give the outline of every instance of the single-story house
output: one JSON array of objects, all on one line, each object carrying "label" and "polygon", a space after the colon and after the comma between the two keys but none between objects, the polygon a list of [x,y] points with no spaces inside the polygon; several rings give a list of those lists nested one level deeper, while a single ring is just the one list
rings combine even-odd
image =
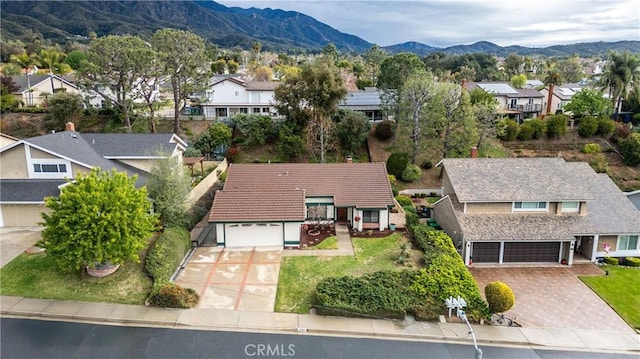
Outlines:
[{"label": "single-story house", "polygon": [[51,94],[59,92],[65,92],[75,94],[80,94],[81,92],[77,85],[60,76],[54,74],[50,75],[32,75],[27,74],[20,76],[14,76],[10,77],[18,89],[13,93],[17,100],[24,106],[44,106],[47,99]]},{"label": "single-story house", "polygon": [[105,170],[113,169],[126,172],[130,175],[138,175],[137,185],[142,186],[145,182],[154,160],[161,158],[172,158],[178,166],[182,164],[182,154],[187,144],[175,134],[93,134],[76,132],[72,123],[67,123],[67,130],[17,141],[0,149],[0,226],[36,226],[41,220],[40,213],[45,210],[44,197],[59,195],[60,186],[64,185],[67,178],[73,178],[79,174],[87,173],[96,166]]},{"label": "single-story house", "polygon": [[640,255],[640,216],[634,206],[606,174],[598,174],[585,162],[567,162],[561,158],[467,158],[463,159],[444,159],[437,165],[443,168],[444,197],[434,204],[434,216],[436,221],[451,237],[461,253],[466,264],[485,263],[543,262],[572,264],[575,260],[594,261],[603,256],[623,257]]},{"label": "single-story house", "polygon": [[379,122],[387,119],[392,120],[394,116],[384,116],[383,113],[382,92],[374,87],[367,87],[363,90],[353,91],[349,91],[344,99],[338,105],[340,109],[347,109],[363,113],[370,122]]},{"label": "single-story house", "polygon": [[305,224],[322,223],[345,223],[358,231],[369,230],[384,230],[389,227],[390,210],[394,205],[394,200],[384,163],[347,163],[325,164],[295,163],[269,164],[231,164],[228,169],[224,189],[216,193],[208,222],[216,224],[217,245],[227,247],[272,246],[291,247],[300,245],[300,236]]}]

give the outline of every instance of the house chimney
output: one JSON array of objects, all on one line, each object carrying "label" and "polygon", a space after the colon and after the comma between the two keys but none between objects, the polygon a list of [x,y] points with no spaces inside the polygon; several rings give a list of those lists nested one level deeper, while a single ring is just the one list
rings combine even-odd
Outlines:
[{"label": "house chimney", "polygon": [[352,156],[347,156],[346,159],[346,163],[353,163]]},{"label": "house chimney", "polygon": [[471,146],[471,152],[470,157],[473,158],[477,158],[478,156],[478,151],[477,147],[473,146],[472,148]]},{"label": "house chimney", "polygon": [[75,131],[75,126],[73,122],[67,122],[65,126],[65,131]]}]

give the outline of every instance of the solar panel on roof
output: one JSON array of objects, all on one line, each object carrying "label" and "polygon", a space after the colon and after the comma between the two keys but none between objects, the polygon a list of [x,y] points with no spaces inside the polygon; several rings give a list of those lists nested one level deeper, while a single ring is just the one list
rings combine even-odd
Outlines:
[{"label": "solar panel on roof", "polygon": [[513,94],[517,93],[517,91],[507,84],[497,83],[493,84],[478,84],[479,88],[480,87],[487,92],[494,93],[499,94],[497,93],[504,94]]}]

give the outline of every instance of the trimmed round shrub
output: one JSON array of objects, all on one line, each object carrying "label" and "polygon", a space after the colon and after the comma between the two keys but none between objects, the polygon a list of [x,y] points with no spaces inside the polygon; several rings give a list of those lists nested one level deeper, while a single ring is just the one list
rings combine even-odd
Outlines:
[{"label": "trimmed round shrub", "polygon": [[525,141],[530,140],[533,136],[534,130],[533,126],[529,123],[527,122],[520,126],[517,137],[518,140]]},{"label": "trimmed round shrub", "polygon": [[617,258],[608,256],[606,257],[604,257],[604,261],[606,264],[613,265],[617,265],[619,264],[619,260]]},{"label": "trimmed round shrub", "polygon": [[607,137],[611,136],[614,132],[616,128],[616,122],[610,119],[606,118],[599,118],[598,121],[598,128],[596,134],[600,136]]},{"label": "trimmed round shrub", "polygon": [[153,291],[149,299],[150,305],[167,308],[178,308],[185,309],[193,307],[198,302],[199,297],[195,290],[189,288],[185,288],[175,284],[167,282],[157,286]]},{"label": "trimmed round shrub", "polygon": [[626,257],[625,260],[625,265],[633,267],[640,267],[640,258],[634,257]]},{"label": "trimmed round shrub", "polygon": [[421,178],[422,177],[422,173],[421,168],[416,165],[411,164],[407,165],[402,174],[402,177],[403,181],[409,182],[413,182]]},{"label": "trimmed round shrub", "polygon": [[596,154],[601,152],[601,149],[599,144],[595,143],[590,143],[583,146],[582,152],[586,154]]},{"label": "trimmed round shrub", "polygon": [[423,169],[427,169],[427,170],[432,168],[433,166],[432,162],[428,160],[426,160],[422,162],[422,167]]},{"label": "trimmed round shrub", "polygon": [[567,117],[563,115],[553,115],[548,117],[546,121],[547,125],[547,129],[546,133],[548,138],[559,138],[565,135],[567,131]]},{"label": "trimmed round shrub", "polygon": [[485,296],[491,313],[503,313],[507,311],[512,308],[515,302],[515,298],[514,294],[512,290],[508,285],[504,283],[499,281],[495,281],[490,283],[486,285],[485,290]]},{"label": "trimmed round shrub", "polygon": [[396,123],[393,121],[388,120],[384,120],[376,126],[375,131],[375,137],[381,140],[386,140],[394,136],[396,131]]},{"label": "trimmed round shrub", "polygon": [[395,197],[396,201],[403,207],[405,206],[409,206],[413,205],[410,197],[405,195],[398,195],[396,196]]},{"label": "trimmed round shrub", "polygon": [[527,122],[533,129],[534,130],[532,136],[533,139],[539,139],[543,137],[546,131],[546,122],[540,119],[534,119]]},{"label": "trimmed round shrub", "polygon": [[402,174],[409,162],[408,154],[404,153],[393,153],[387,160],[386,166],[388,173],[393,175],[397,178],[402,178]]},{"label": "trimmed round shrub", "polygon": [[598,128],[598,120],[590,115],[586,117],[582,118],[578,126],[578,132],[581,137],[591,137],[597,132]]},{"label": "trimmed round shrub", "polygon": [[620,150],[623,157],[623,162],[628,166],[635,166],[640,164],[640,133],[634,133],[627,138],[619,141]]}]

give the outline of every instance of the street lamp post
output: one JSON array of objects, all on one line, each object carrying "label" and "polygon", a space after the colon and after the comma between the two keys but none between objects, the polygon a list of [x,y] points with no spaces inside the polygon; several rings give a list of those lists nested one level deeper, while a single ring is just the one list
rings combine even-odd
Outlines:
[{"label": "street lamp post", "polygon": [[449,316],[450,318],[452,309],[456,309],[456,315],[464,321],[468,328],[469,332],[472,336],[476,353],[475,354],[475,359],[482,359],[482,350],[478,347],[475,335],[471,326],[466,316],[464,309],[467,305],[465,300],[459,296],[455,298],[451,296],[445,300],[445,304],[449,310]]}]

